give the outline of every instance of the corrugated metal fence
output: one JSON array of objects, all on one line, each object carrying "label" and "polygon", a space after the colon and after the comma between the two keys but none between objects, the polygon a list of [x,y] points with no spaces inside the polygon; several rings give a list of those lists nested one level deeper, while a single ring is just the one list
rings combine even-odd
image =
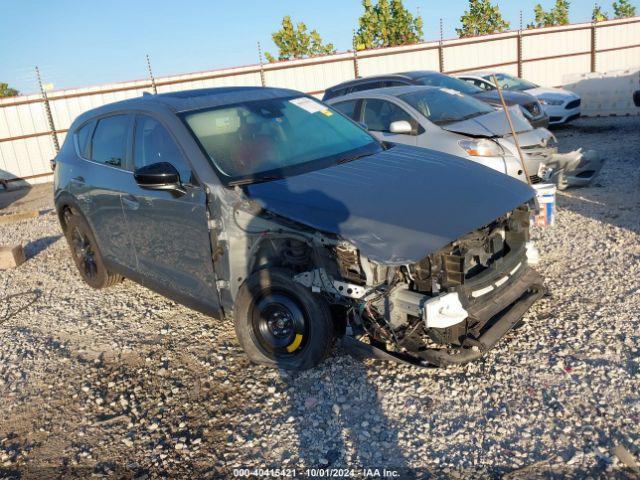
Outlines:
[{"label": "corrugated metal fence", "polygon": [[[336,54],[306,59],[186,74],[154,79],[158,93],[197,88],[232,85],[260,85],[284,87],[319,95],[329,86],[355,77],[412,70],[435,70],[451,73],[483,69],[494,69],[518,75],[540,84],[549,86],[566,84],[569,77],[588,72],[618,70],[640,67],[640,16],[620,20],[509,32],[479,37],[420,43],[415,45]],[[55,156],[54,135],[62,145],[67,130],[76,116],[89,109],[116,101],[139,96],[146,91],[153,92],[151,79],[49,92],[47,96],[51,112],[51,123],[47,115],[45,99],[40,95],[33,95],[0,99],[0,180],[26,179],[33,183],[50,180],[49,160]]]}]

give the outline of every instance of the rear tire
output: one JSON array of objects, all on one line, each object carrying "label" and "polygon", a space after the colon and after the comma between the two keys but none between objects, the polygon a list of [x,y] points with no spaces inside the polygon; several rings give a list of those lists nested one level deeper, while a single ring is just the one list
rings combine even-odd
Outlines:
[{"label": "rear tire", "polygon": [[305,287],[292,280],[292,274],[286,270],[276,269],[263,269],[252,274],[240,287],[235,304],[234,324],[239,343],[252,362],[289,370],[304,370],[317,366],[328,354],[332,346],[334,335],[334,330],[329,307],[323,299],[313,294]]},{"label": "rear tire", "polygon": [[123,277],[119,275],[111,273],[106,267],[99,249],[94,235],[90,227],[84,218],[77,214],[72,214],[66,222],[65,236],[69,245],[73,259],[83,280],[91,287],[97,289],[107,288],[116,284],[122,281]]}]

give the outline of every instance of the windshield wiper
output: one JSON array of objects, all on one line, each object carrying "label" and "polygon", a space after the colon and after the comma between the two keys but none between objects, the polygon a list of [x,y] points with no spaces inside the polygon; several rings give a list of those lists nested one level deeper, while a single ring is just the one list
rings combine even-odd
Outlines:
[{"label": "windshield wiper", "polygon": [[281,179],[284,177],[276,176],[261,176],[255,177],[244,178],[228,182],[228,186],[239,186],[246,185],[268,181]]},{"label": "windshield wiper", "polygon": [[372,155],[371,153],[364,153],[366,154],[362,154],[354,156],[348,157],[350,156],[339,158],[336,162],[337,164],[341,164],[346,163],[365,157]]}]

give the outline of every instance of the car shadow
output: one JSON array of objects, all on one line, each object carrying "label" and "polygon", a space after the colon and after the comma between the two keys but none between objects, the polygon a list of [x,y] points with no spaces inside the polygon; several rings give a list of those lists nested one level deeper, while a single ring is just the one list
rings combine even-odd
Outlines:
[{"label": "car shadow", "polygon": [[[393,470],[398,473],[397,478],[415,478],[415,474],[410,467],[399,443],[398,430],[387,417],[375,384],[370,379],[365,364],[352,358],[337,342],[333,353],[316,368],[301,372],[286,370],[286,364],[281,364],[279,370],[280,378],[292,395],[285,421],[294,421],[299,452],[290,454],[299,461],[293,468],[322,469],[356,469],[359,478],[363,469]],[[313,205],[317,211],[307,210],[305,216],[311,223],[322,224],[326,230],[339,232],[341,223],[347,220],[351,215],[349,208],[342,202],[318,190],[291,190],[288,180],[278,180],[280,186],[275,197],[252,194],[252,198],[262,204],[264,210],[269,211],[272,203],[284,199],[294,205],[300,206]],[[345,312],[337,309],[333,316],[338,330],[343,330],[347,321]],[[249,223],[248,231],[256,231],[260,229],[258,221]],[[308,475],[317,478],[311,471]]]}]

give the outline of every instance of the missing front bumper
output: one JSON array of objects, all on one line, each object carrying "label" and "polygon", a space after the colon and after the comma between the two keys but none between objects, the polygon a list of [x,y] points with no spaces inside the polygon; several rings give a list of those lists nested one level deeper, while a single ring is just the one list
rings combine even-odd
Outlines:
[{"label": "missing front bumper", "polygon": [[532,304],[544,295],[545,289],[542,283],[542,277],[532,269],[528,268],[512,285],[499,295],[485,302],[478,303],[468,308],[470,317],[485,321],[478,337],[465,339],[461,348],[429,348],[416,352],[400,353],[390,352],[376,346],[364,343],[352,337],[347,336],[343,338],[342,345],[350,353],[359,358],[372,358],[381,360],[402,362],[422,366],[443,366],[464,364],[479,358],[486,352],[495,346],[501,338],[517,324]]}]

